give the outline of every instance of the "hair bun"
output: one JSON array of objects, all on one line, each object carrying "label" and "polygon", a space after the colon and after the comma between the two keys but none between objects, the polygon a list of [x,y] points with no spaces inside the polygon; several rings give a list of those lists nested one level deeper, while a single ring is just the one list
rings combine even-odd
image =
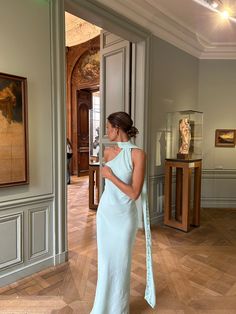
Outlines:
[{"label": "hair bun", "polygon": [[137,128],[133,126],[131,126],[131,128],[127,131],[127,135],[130,137],[136,137],[136,134],[140,133],[139,132]]},{"label": "hair bun", "polygon": [[136,137],[136,134],[139,133],[137,128],[133,126],[133,121],[130,116],[127,112],[119,111],[121,112],[115,112],[109,115],[107,119],[112,126],[113,127],[119,128],[128,135],[129,139],[131,137]]}]

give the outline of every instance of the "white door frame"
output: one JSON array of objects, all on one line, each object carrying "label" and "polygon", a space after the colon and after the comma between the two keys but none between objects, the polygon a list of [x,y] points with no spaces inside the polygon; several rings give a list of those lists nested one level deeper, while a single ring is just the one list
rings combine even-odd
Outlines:
[{"label": "white door frame", "polygon": [[[67,259],[67,200],[66,171],[66,106],[65,87],[66,89],[65,52],[65,10],[86,20],[102,28],[114,33],[131,42],[135,43],[133,53],[135,53],[136,73],[132,74],[133,85],[135,90],[132,94],[132,108],[134,124],[138,128],[140,133],[136,141],[137,145],[147,151],[149,147],[148,128],[149,78],[150,42],[150,33],[126,18],[107,8],[93,0],[51,0],[51,33],[52,79],[52,94],[54,125],[54,157],[55,163],[54,173],[55,213],[54,229],[55,241],[55,264],[62,262]],[[149,172],[147,168],[147,178]]]}]

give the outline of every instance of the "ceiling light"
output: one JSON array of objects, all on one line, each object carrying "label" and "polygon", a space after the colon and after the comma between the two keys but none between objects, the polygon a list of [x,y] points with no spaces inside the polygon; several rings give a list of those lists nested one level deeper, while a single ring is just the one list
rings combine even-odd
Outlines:
[{"label": "ceiling light", "polygon": [[236,22],[236,15],[230,8],[226,8],[224,2],[224,0],[192,0],[206,7],[211,10],[219,13],[223,19],[228,20],[228,19],[234,22]]},{"label": "ceiling light", "polygon": [[215,1],[213,1],[212,4],[211,4],[214,9],[216,9],[219,5],[219,3]]},{"label": "ceiling light", "polygon": [[221,15],[223,19],[228,19],[230,16],[229,11],[225,10],[221,12]]}]

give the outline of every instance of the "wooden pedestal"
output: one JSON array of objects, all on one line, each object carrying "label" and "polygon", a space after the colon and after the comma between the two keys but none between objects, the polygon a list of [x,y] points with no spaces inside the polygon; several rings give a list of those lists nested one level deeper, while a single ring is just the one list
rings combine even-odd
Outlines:
[{"label": "wooden pedestal", "polygon": [[97,201],[99,198],[99,171],[100,167],[99,163],[92,163],[90,164],[89,165],[89,208],[92,209],[97,209],[98,205],[98,204],[95,203],[95,194],[94,192],[96,186],[97,190]]},{"label": "wooden pedestal", "polygon": [[[201,159],[193,160],[182,160],[166,159],[165,166],[165,194],[164,217],[164,224],[181,230],[187,232],[190,230],[190,225],[196,226],[196,227],[200,225],[200,206],[201,184]],[[175,218],[172,217],[172,173],[173,168],[176,168],[176,181],[175,214]],[[192,223],[190,221],[190,211],[191,189],[191,184],[192,170],[194,169],[193,211]]]}]

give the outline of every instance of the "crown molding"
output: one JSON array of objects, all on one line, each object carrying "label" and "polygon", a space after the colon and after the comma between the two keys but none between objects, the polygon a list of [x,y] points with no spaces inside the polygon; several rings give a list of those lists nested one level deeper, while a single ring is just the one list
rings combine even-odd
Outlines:
[{"label": "crown molding", "polygon": [[211,43],[209,40],[198,34],[175,17],[170,15],[168,12],[151,4],[142,0],[97,0],[100,2],[128,18],[134,22],[139,24],[152,32],[153,35],[158,37],[161,39],[166,41],[180,49],[200,59],[236,59],[236,44],[235,42],[223,44],[215,42]]}]

